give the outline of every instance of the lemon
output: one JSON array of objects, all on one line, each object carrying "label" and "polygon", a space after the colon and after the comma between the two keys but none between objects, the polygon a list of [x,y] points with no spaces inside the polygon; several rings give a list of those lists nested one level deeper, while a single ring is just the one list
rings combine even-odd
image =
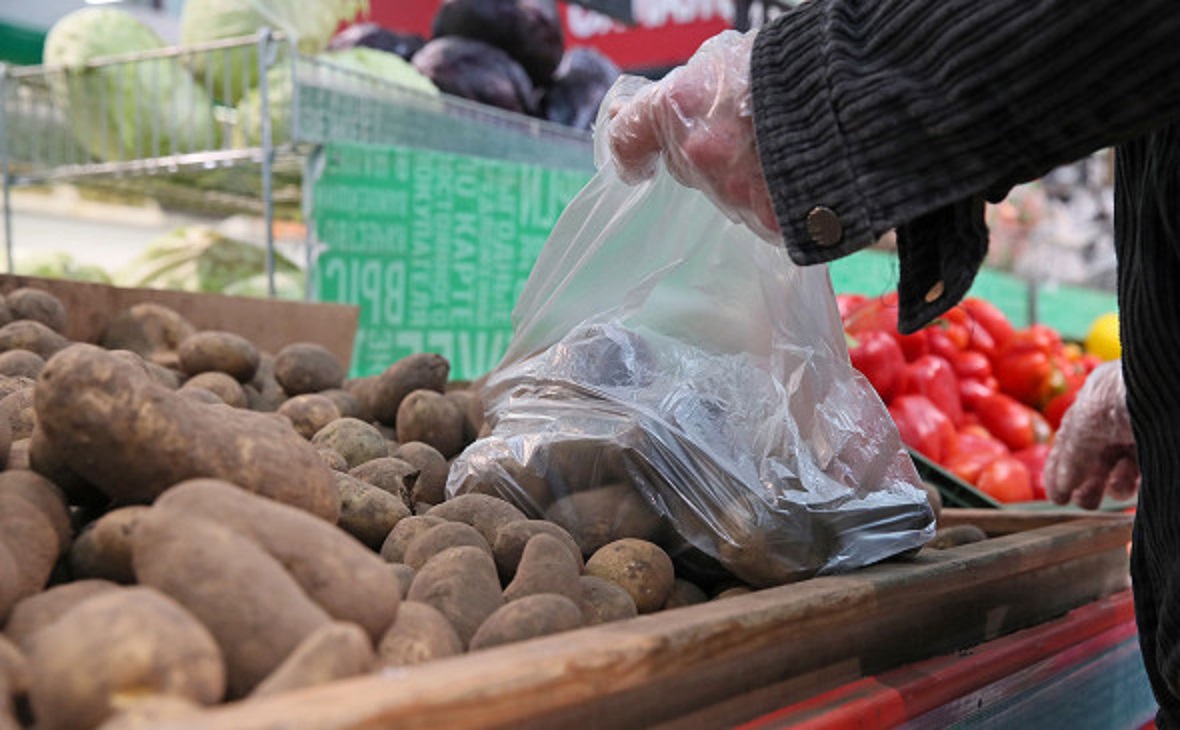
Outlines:
[{"label": "lemon", "polygon": [[1099,316],[1093,321],[1084,341],[1085,350],[1107,361],[1118,359],[1121,355],[1121,346],[1119,338],[1119,328],[1118,317],[1116,313],[1111,312]]}]

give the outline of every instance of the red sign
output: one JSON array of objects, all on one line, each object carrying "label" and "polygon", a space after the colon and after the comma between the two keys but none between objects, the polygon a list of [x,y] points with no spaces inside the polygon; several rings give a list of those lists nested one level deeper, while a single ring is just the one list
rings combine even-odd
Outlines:
[{"label": "red sign", "polygon": [[[567,48],[582,46],[595,47],[625,69],[666,67],[683,63],[708,38],[732,26],[734,9],[732,0],[632,0],[637,26],[625,26],[602,14],[573,5],[560,4]],[[417,33],[429,39],[431,33],[431,22],[442,0],[371,0],[369,19],[390,29]]]}]

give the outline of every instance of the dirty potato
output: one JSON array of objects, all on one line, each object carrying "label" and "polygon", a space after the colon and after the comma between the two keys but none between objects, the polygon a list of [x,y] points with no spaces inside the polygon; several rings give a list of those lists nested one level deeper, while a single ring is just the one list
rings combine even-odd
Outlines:
[{"label": "dirty potato", "polygon": [[255,345],[245,338],[232,332],[212,330],[206,330],[194,334],[181,341],[177,353],[181,370],[191,377],[206,372],[221,372],[229,375],[241,383],[251,382],[260,364],[260,354]]},{"label": "dirty potato", "polygon": [[301,342],[285,346],[275,356],[275,378],[289,396],[341,388],[345,375],[343,367],[334,355],[324,347],[315,343]]}]

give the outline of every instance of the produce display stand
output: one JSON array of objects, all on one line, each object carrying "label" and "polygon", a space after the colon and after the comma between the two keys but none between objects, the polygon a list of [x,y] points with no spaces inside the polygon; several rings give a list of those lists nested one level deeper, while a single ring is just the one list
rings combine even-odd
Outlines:
[{"label": "produce display stand", "polygon": [[688,727],[732,725],[915,661],[960,651],[1060,616],[1069,611],[1126,590],[1131,519],[1123,515],[1019,514],[1005,510],[945,510],[943,524],[970,521],[987,531],[990,539],[941,551],[929,550],[843,575],[823,577],[712,602],[580,630],[207,711],[173,726],[209,730],[330,728],[583,727]]}]

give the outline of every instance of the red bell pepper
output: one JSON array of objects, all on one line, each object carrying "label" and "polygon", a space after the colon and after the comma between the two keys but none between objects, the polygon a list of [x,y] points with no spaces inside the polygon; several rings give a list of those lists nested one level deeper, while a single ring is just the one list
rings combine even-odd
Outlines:
[{"label": "red bell pepper", "polygon": [[958,426],[963,420],[963,409],[957,379],[949,362],[943,358],[936,355],[924,355],[905,366],[898,393],[924,395],[937,407],[950,418],[952,423]]},{"label": "red bell pepper", "polygon": [[978,488],[1001,502],[1015,502],[1030,501],[1034,499],[1034,493],[1028,468],[1016,458],[1009,456],[996,458],[983,468],[976,483]]},{"label": "red bell pepper", "polygon": [[843,320],[854,310],[863,304],[868,299],[867,295],[851,293],[843,293],[836,295],[837,304],[841,319]]},{"label": "red bell pepper", "polygon": [[928,352],[929,348],[926,335],[922,332],[906,335],[901,334],[898,330],[898,306],[896,293],[892,293],[870,299],[849,313],[844,322],[846,332],[854,337],[868,331],[883,331],[895,338],[902,349],[908,362]]},{"label": "red bell pepper", "polygon": [[1051,433],[1049,425],[1042,415],[1022,403],[1002,393],[995,393],[979,398],[974,409],[984,427],[1013,451],[1017,451],[1039,443],[1047,442]]},{"label": "red bell pepper", "polygon": [[941,464],[954,447],[955,431],[950,419],[924,395],[898,395],[893,399],[888,409],[895,422],[904,443],[936,462]]},{"label": "red bell pepper", "polygon": [[970,350],[965,350],[955,354],[949,361],[956,374],[959,378],[972,378],[983,380],[992,375],[992,368],[991,363],[985,355],[979,352]]},{"label": "red bell pepper", "polygon": [[906,365],[902,349],[895,339],[885,332],[875,331],[867,331],[849,339],[849,354],[852,365],[867,378],[883,401],[887,403],[893,396]]},{"label": "red bell pepper", "polygon": [[1025,464],[1028,470],[1034,499],[1046,499],[1046,493],[1043,476],[1044,466],[1051,447],[1046,443],[1041,443],[1013,453],[1013,457]]},{"label": "red bell pepper", "polygon": [[954,451],[943,465],[950,471],[968,483],[975,484],[984,467],[997,458],[1009,455],[1007,447],[981,429],[969,428],[958,433],[955,442]]},{"label": "red bell pepper", "polygon": [[962,301],[960,305],[971,317],[974,321],[985,329],[996,347],[1002,347],[1015,332],[1015,328],[1001,310],[993,304],[985,300],[973,297],[968,297]]},{"label": "red bell pepper", "polygon": [[995,378],[990,376],[984,379],[967,377],[959,379],[958,385],[962,406],[969,411],[974,411],[980,399],[998,392],[998,384]]},{"label": "red bell pepper", "polygon": [[1071,389],[1058,395],[1050,400],[1043,409],[1042,414],[1052,429],[1055,431],[1060,428],[1062,419],[1066,412],[1076,399],[1078,391],[1077,389]]}]

